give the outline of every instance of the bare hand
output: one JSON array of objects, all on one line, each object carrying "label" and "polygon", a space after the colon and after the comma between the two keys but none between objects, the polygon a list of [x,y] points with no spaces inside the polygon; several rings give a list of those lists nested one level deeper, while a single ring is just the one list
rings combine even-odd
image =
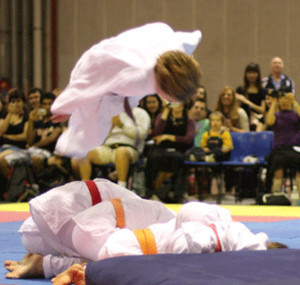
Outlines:
[{"label": "bare hand", "polygon": [[158,146],[160,144],[164,141],[167,140],[171,140],[169,135],[163,134],[161,135],[159,135],[153,138]]},{"label": "bare hand", "polygon": [[70,117],[72,115],[64,114],[54,114],[56,115],[52,115],[51,118],[52,122],[57,123],[63,122],[67,121]]},{"label": "bare hand", "polygon": [[112,120],[112,127],[116,126],[120,128],[124,125],[123,124],[121,120],[120,121],[120,117],[121,116],[117,115],[113,117]]},{"label": "bare hand", "polygon": [[246,102],[245,98],[246,100],[245,96],[238,93],[236,93],[236,96],[237,100],[238,100],[243,103],[247,103]]},{"label": "bare hand", "polygon": [[295,97],[294,93],[286,93],[286,97],[293,103],[295,99]]},{"label": "bare hand", "polygon": [[36,109],[32,110],[29,114],[29,120],[32,121],[37,121],[42,119],[42,117],[39,113],[39,109]]}]

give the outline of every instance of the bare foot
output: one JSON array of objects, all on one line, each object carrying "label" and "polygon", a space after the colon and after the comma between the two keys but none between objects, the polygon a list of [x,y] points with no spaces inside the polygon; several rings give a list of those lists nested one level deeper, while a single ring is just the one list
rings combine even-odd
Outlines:
[{"label": "bare foot", "polygon": [[74,283],[76,285],[85,285],[85,269],[82,265],[78,264],[75,264],[73,265],[65,271],[61,273],[51,280],[53,285],[67,285],[72,284]]},{"label": "bare foot", "polygon": [[33,253],[27,253],[22,259],[21,261],[6,260],[4,263],[4,265],[7,270],[11,271],[15,270],[16,266],[18,266],[20,264],[25,263],[32,254]]},{"label": "bare foot", "polygon": [[27,259],[23,261],[18,263],[15,267],[15,269],[8,273],[7,273],[5,277],[10,279],[31,278],[43,277],[43,269],[42,264],[43,260],[43,256],[36,254],[32,254],[32,255],[27,258]]}]

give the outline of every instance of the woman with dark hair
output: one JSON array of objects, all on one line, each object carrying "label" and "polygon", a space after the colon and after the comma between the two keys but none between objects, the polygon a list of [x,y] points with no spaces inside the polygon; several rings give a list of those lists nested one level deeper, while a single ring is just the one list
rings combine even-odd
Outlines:
[{"label": "woman with dark hair", "polygon": [[0,93],[0,125],[5,118],[7,113],[6,107],[6,103],[2,95]]},{"label": "woman with dark hair", "polygon": [[2,157],[2,152],[4,149],[4,144],[13,146],[12,148],[16,147],[20,148],[24,148],[26,143],[28,123],[28,116],[25,110],[24,106],[26,102],[24,93],[20,90],[16,88],[9,90],[8,99],[7,114],[5,118],[0,125],[0,142],[1,146],[0,151],[1,152],[0,157]]},{"label": "woman with dark hair", "polygon": [[162,112],[163,106],[163,102],[161,98],[158,94],[152,94],[143,98],[143,107],[147,112],[149,115],[151,119],[151,125],[149,130],[149,134],[147,139],[151,138],[157,116]]},{"label": "woman with dark hair", "polygon": [[186,105],[182,103],[175,104],[169,104],[165,106],[163,112],[157,117],[155,127],[153,131],[153,138],[155,141],[155,146],[149,152],[147,156],[146,175],[147,196],[157,200],[156,193],[159,197],[161,193],[157,193],[165,181],[171,178],[177,179],[174,183],[174,202],[182,202],[184,191],[183,178],[184,154],[186,150],[190,148],[193,144],[195,126],[193,119],[188,118]]},{"label": "woman with dark hair", "polygon": [[261,80],[261,74],[259,65],[255,63],[251,63],[246,66],[244,74],[244,82],[243,86],[239,86],[236,90],[236,96],[238,100],[242,103],[241,106],[246,112],[250,120],[250,124],[251,130],[255,130],[258,123],[259,114],[264,114],[266,110],[265,99],[266,93],[267,95],[267,90],[262,87]]}]

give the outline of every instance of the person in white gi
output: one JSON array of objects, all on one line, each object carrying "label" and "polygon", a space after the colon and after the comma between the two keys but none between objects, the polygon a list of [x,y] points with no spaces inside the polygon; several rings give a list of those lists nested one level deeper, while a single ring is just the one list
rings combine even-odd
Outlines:
[{"label": "person in white gi", "polygon": [[143,96],[156,93],[169,100],[184,100],[196,94],[200,81],[200,66],[191,55],[202,38],[199,30],[192,32],[175,32],[166,23],[151,23],[124,32],[114,37],[104,40],[93,46],[83,54],[76,64],[71,74],[70,80],[67,86],[56,100],[51,109],[54,121],[63,121],[70,116],[68,128],[59,138],[56,147],[57,152],[66,156],[84,157],[88,151],[101,145],[109,132],[112,117],[124,111],[124,102],[129,102],[131,107],[135,107]]},{"label": "person in white gi", "polygon": [[[52,277],[76,262],[81,262],[84,260],[90,260],[91,256],[83,255],[77,252],[76,248],[78,243],[80,248],[84,243],[89,249],[92,241],[87,242],[89,235],[83,235],[86,230],[90,231],[94,228],[98,226],[99,231],[94,232],[98,239],[97,244],[105,242],[105,240],[116,228],[116,215],[110,199],[118,197],[129,198],[127,199],[122,199],[124,211],[126,218],[126,226],[132,229],[141,227],[145,227],[153,223],[161,222],[165,222],[174,217],[175,213],[167,209],[163,204],[142,199],[130,191],[111,182],[104,179],[95,179],[95,183],[101,196],[103,202],[93,205],[90,193],[89,193],[85,182],[73,182],[52,190],[30,201],[31,217],[24,222],[19,231],[23,245],[29,253],[39,254],[42,258],[42,271],[47,278]],[[5,263],[6,269],[14,271],[11,277],[8,272],[8,278],[21,275],[15,270],[21,262],[7,261]],[[27,254],[23,261],[28,259],[33,260],[37,257]],[[90,219],[94,215],[94,226]],[[143,219],[136,219],[136,216],[143,216]],[[21,272],[25,270],[27,275],[27,269],[22,267]],[[93,254],[92,248],[89,253]]]},{"label": "person in white gi", "polygon": [[[274,248],[285,248],[286,246],[279,243],[269,242],[268,236],[264,233],[253,234],[244,224],[237,222],[233,222],[228,211],[216,205],[211,205],[199,202],[192,202],[186,204],[180,209],[176,219],[172,219],[167,223],[150,225],[149,227],[155,238],[156,254],[162,254],[169,253],[174,254],[211,253],[219,251],[264,250]],[[128,255],[140,255],[145,254],[142,250],[139,242],[134,232],[128,229],[122,229],[111,234],[99,252],[98,257],[99,260],[112,257]],[[66,271],[52,279],[53,285],[67,285],[72,283],[80,285],[84,285],[84,278],[85,268],[78,264],[72,266]],[[188,212],[194,217],[196,221],[192,221],[190,217],[186,217]],[[181,209],[183,215],[179,217]],[[78,277],[75,281],[73,276]],[[196,211],[195,215],[192,211]]]}]

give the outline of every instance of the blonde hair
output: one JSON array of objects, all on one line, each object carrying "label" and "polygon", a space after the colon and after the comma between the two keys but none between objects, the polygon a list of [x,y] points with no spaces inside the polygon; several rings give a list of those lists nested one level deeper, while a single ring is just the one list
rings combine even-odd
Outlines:
[{"label": "blonde hair", "polygon": [[[237,102],[235,90],[231,87],[230,86],[226,86],[220,91],[219,95],[216,108],[216,109],[214,110],[219,111],[224,114],[224,116],[230,119],[232,123],[233,126],[238,127],[239,127],[239,117],[238,110],[239,106]],[[225,113],[223,104],[222,103],[222,98],[227,91],[231,91],[231,92],[233,96],[232,104],[231,102],[229,113]]]},{"label": "blonde hair", "polygon": [[159,56],[156,63],[154,70],[157,83],[162,91],[176,98],[181,101],[185,101],[195,95],[200,84],[201,72],[200,65],[193,57],[188,55],[183,52],[179,51],[168,51]]},{"label": "blonde hair", "polygon": [[284,248],[288,248],[288,246],[284,244],[277,242],[269,242],[267,247],[268,251],[270,249],[277,249]]},{"label": "blonde hair", "polygon": [[224,116],[220,111],[215,111],[211,113],[209,117],[210,121],[212,117],[217,117],[221,119],[223,125],[224,123],[224,119],[225,121]]}]

